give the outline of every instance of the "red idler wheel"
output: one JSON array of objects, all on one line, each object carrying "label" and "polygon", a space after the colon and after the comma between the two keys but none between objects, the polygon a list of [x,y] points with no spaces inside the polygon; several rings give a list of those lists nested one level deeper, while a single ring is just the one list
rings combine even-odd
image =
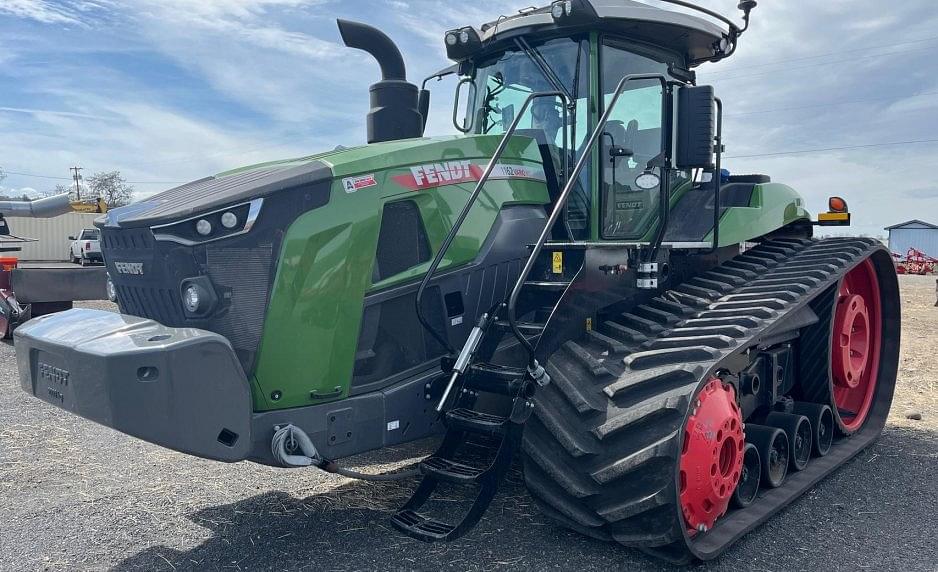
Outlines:
[{"label": "red idler wheel", "polygon": [[869,259],[846,275],[841,284],[835,308],[832,337],[831,369],[833,384],[833,402],[841,430],[848,435],[854,433],[862,427],[868,415],[877,383],[881,347],[882,315],[880,290],[875,268]]},{"label": "red idler wheel", "polygon": [[718,519],[727,512],[732,495],[740,480],[743,464],[745,443],[741,413],[736,401],[734,388],[715,377],[709,381],[700,392],[685,427],[680,466],[679,492],[682,510],[686,525],[691,534],[705,532],[713,527]]}]

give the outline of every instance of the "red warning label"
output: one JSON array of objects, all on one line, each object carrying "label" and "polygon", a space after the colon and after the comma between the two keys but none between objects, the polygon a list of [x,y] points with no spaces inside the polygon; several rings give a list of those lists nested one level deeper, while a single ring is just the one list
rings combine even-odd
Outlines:
[{"label": "red warning label", "polygon": [[364,175],[365,176],[352,177],[343,179],[343,186],[346,192],[350,194],[369,187],[375,186],[378,184],[374,174]]}]

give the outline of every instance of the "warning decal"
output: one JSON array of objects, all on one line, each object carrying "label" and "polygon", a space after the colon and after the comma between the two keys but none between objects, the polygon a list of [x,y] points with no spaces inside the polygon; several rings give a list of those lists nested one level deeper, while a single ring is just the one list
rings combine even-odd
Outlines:
[{"label": "warning decal", "polygon": [[350,194],[357,192],[359,190],[371,187],[376,186],[377,182],[374,174],[369,174],[369,175],[347,178],[343,179],[343,186],[346,192]]}]

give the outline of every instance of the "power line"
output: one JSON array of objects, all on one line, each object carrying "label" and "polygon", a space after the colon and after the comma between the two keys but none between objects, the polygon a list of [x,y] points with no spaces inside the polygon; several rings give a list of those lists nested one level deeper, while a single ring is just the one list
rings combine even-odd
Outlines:
[{"label": "power line", "polygon": [[[783,65],[799,61],[804,61],[849,53],[865,52],[870,50],[895,47],[938,40],[938,36],[934,37],[889,44],[883,44],[847,50],[841,50],[834,52],[830,52],[782,60],[778,60],[742,66],[738,69],[747,69],[777,65]],[[734,72],[740,70],[734,69],[724,69],[710,72],[705,72],[709,75],[714,75]]]},{"label": "power line", "polygon": [[938,46],[932,46],[925,48],[881,53],[868,56],[808,64],[801,66],[795,66],[772,70],[748,74],[741,74],[728,77],[716,78],[712,78],[716,81],[724,82],[744,78],[756,77],[775,74],[785,72],[811,68],[820,66],[837,64],[849,62],[853,62],[859,59],[871,59],[886,56],[906,54],[910,53],[935,50]]},{"label": "power line", "polygon": [[778,156],[803,154],[810,153],[860,149],[893,146],[900,146],[922,144],[938,143],[938,139],[923,139],[897,142],[868,144],[836,147],[808,149],[767,153],[745,155],[727,156],[723,159],[731,159],[754,158]]},{"label": "power line", "polygon": [[798,106],[739,112],[728,113],[724,114],[726,117],[741,116],[786,111],[791,111],[815,108],[833,107],[845,105],[875,101],[897,101],[930,95],[938,95],[938,91],[925,92],[902,96],[893,95],[884,97],[867,98],[817,104]]},{"label": "power line", "polygon": [[[45,175],[14,171],[4,170],[4,173],[9,174],[40,179],[73,181],[73,177],[64,177]],[[189,181],[126,181],[127,183],[134,184],[184,184]]]}]

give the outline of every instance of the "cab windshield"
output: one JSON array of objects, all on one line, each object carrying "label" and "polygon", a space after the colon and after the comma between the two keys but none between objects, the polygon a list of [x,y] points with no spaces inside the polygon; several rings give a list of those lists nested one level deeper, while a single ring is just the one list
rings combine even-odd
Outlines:
[{"label": "cab windshield", "polygon": [[[563,164],[563,153],[567,152],[566,162],[571,166],[578,156],[576,151],[583,143],[588,131],[588,107],[586,103],[589,90],[589,42],[584,38],[559,38],[540,42],[531,42],[529,52],[521,47],[503,52],[491,58],[477,62],[474,83],[475,88],[468,119],[474,134],[502,134],[508,129],[532,93],[564,91],[571,97],[574,108],[570,113],[566,136],[567,149],[564,149],[564,107],[561,98],[541,98],[533,101],[519,122],[519,131],[538,130],[543,132],[554,156],[554,165],[559,170]],[[590,170],[585,168],[567,205],[567,225],[574,239],[588,239],[590,203]]]}]

